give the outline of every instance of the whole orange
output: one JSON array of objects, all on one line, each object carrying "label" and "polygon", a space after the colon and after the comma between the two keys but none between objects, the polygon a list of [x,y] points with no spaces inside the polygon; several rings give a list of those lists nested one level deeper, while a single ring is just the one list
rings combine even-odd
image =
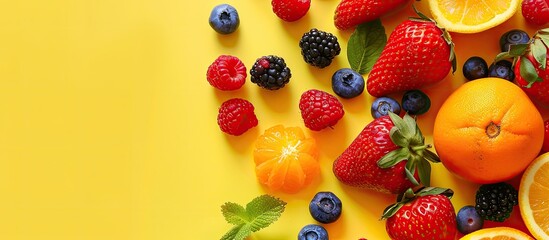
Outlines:
[{"label": "whole orange", "polygon": [[467,82],[454,91],[442,105],[435,119],[433,137],[434,146],[444,166],[451,172],[467,180],[478,183],[493,183],[508,180],[521,173],[539,153],[543,142],[544,134],[544,126],[542,116],[526,94],[516,85],[506,80],[495,78],[484,78]]}]

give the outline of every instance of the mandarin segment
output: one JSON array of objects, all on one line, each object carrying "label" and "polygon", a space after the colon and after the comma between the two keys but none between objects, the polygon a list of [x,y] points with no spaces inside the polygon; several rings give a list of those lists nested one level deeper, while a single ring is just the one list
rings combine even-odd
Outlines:
[{"label": "mandarin segment", "polygon": [[318,161],[318,155],[315,139],[306,136],[300,127],[285,127],[282,125],[277,125],[266,130],[264,134],[258,137],[254,151],[254,160],[256,167],[256,175],[259,182],[274,191],[281,191],[290,193],[294,193],[300,190],[309,184],[319,173],[320,169]]}]

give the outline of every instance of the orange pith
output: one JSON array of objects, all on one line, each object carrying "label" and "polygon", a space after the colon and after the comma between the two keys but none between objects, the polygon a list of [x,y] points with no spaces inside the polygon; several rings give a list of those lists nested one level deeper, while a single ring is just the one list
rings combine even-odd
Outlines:
[{"label": "orange pith", "polygon": [[258,137],[255,147],[254,154],[254,159],[256,167],[256,175],[260,183],[274,191],[281,190],[285,192],[292,193],[296,192],[308,185],[319,173],[319,164],[317,160],[317,150],[315,140],[305,136],[301,128],[297,127],[285,127],[281,125],[277,125],[266,130],[264,134]]},{"label": "orange pith", "polygon": [[548,203],[549,199],[549,153],[545,153],[534,160],[525,171],[521,179],[519,190],[519,205],[522,217],[529,231],[538,239],[549,239],[549,207]]},{"label": "orange pith", "polygon": [[493,78],[486,78],[469,82],[463,85],[450,95],[440,109],[435,121],[433,136],[435,148],[444,166],[450,171],[463,178],[476,183],[493,183],[508,180],[522,172],[540,151],[543,140],[544,127],[542,118],[539,112],[523,91],[515,85],[505,80]]}]

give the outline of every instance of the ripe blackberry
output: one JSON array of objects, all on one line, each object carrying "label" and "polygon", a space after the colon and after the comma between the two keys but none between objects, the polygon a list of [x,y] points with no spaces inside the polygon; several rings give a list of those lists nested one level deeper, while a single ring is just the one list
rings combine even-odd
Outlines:
[{"label": "ripe blackberry", "polygon": [[291,70],[287,67],[283,58],[273,55],[269,55],[258,58],[254,64],[250,69],[251,81],[252,82],[266,89],[272,90],[276,90],[281,88],[285,86],[289,81],[291,77]]},{"label": "ripe blackberry", "polygon": [[317,67],[322,68],[326,67],[330,65],[334,57],[340,54],[341,49],[336,36],[332,34],[313,28],[308,32],[303,35],[299,43],[301,49],[301,53],[305,61],[309,64]]},{"label": "ripe blackberry", "polygon": [[483,185],[476,191],[476,203],[475,207],[480,216],[485,219],[493,221],[502,222],[509,218],[514,206],[518,204],[518,193],[516,189],[511,185],[507,183],[501,182],[502,183],[488,184]]}]

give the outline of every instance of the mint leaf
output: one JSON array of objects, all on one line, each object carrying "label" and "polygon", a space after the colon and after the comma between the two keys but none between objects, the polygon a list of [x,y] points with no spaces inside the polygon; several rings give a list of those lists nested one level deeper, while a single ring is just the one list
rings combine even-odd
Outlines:
[{"label": "mint leaf", "polygon": [[228,202],[221,206],[222,210],[222,213],[225,218],[226,222],[236,225],[243,224],[247,223],[249,218],[247,213],[245,209],[241,205],[234,203]]},{"label": "mint leaf", "polygon": [[248,223],[252,226],[252,231],[256,231],[260,229],[268,226],[279,218],[285,208],[286,203],[281,200],[271,196],[267,195],[263,195],[254,199],[246,205],[246,210],[250,216],[250,220],[252,220]]},{"label": "mint leaf", "polygon": [[535,39],[533,44],[532,47],[532,53],[536,61],[538,62],[541,69],[545,69],[546,67],[547,49],[543,42],[539,39]]},{"label": "mint leaf", "polygon": [[351,35],[348,42],[347,51],[347,55],[350,66],[355,71],[361,74],[365,74],[370,72],[374,64],[377,60],[386,44],[387,38],[384,27],[379,19],[377,19],[372,21],[360,24]]},{"label": "mint leaf", "polygon": [[245,208],[238,204],[234,203],[228,202],[221,206],[222,213],[228,223],[235,225],[234,227],[229,230],[226,234],[222,236],[221,240],[242,240],[249,236],[250,234],[268,226],[277,220],[285,209],[286,202],[266,194],[254,199],[247,204]]}]

